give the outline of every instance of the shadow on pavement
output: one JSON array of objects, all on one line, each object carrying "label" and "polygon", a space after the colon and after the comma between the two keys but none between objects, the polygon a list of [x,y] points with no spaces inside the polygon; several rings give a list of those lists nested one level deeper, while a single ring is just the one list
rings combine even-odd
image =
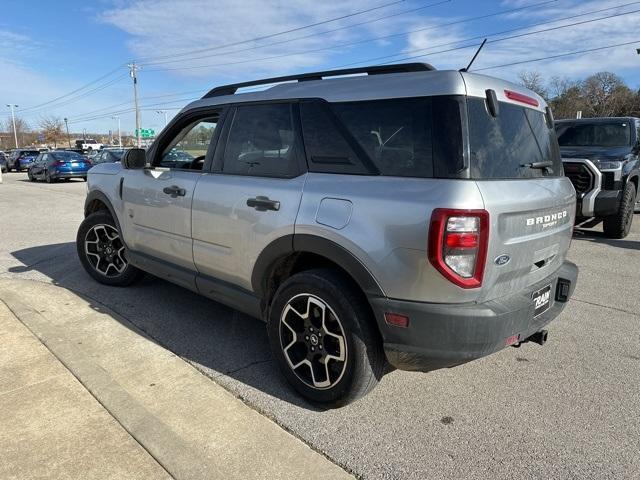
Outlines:
[{"label": "shadow on pavement", "polygon": [[[77,258],[75,242],[32,247],[12,252],[13,256],[25,266],[9,267],[9,273],[24,274],[29,278],[29,273],[38,272],[50,279],[55,285],[71,290],[85,298],[95,310],[108,314],[104,307],[111,310],[132,324],[157,343],[185,359],[212,378],[226,375],[264,393],[309,410],[322,411],[297,395],[289,386],[279,372],[270,352],[265,325],[260,321],[182,288],[147,274],[139,283],[126,288],[112,287],[99,284],[86,274]],[[131,327],[127,322],[123,322],[124,326]],[[250,368],[262,364],[261,368]]]},{"label": "shadow on pavement", "polygon": [[[603,232],[581,229],[576,229],[573,238],[574,240],[591,242],[592,243],[603,244],[619,248],[634,250],[640,250],[640,241],[620,239],[612,239],[605,236]],[[636,221],[640,221],[640,216],[636,216]]]}]

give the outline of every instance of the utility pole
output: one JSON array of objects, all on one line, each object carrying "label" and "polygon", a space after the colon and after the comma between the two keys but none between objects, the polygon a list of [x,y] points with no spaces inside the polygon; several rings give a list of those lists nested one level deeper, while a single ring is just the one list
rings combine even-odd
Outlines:
[{"label": "utility pole", "polygon": [[68,123],[68,118],[66,117],[65,116],[64,121],[66,126],[66,130],[67,134],[69,148],[72,148],[71,145],[69,130]]},{"label": "utility pole", "polygon": [[118,116],[113,116],[110,118],[115,119],[117,119],[118,127],[118,142],[119,148],[122,148],[121,133],[121,128],[120,117]]},{"label": "utility pole", "polygon": [[157,110],[156,113],[160,114],[164,114],[164,127],[166,128],[168,121],[167,114],[167,110]]},{"label": "utility pole", "polygon": [[138,102],[137,81],[137,71],[140,67],[134,62],[127,65],[130,70],[130,75],[133,81],[134,95],[135,118],[136,130],[136,138],[137,148],[141,148],[141,135],[140,114]]},{"label": "utility pole", "polygon": [[16,127],[15,119],[14,108],[18,108],[18,105],[14,104],[7,104],[6,106],[10,108],[11,110],[11,114],[13,127],[15,144],[15,148],[18,148],[18,143]]}]

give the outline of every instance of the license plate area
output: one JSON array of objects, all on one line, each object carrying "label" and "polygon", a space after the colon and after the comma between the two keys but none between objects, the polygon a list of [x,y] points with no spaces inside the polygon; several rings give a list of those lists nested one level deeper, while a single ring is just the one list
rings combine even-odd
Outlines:
[{"label": "license plate area", "polygon": [[540,315],[548,310],[550,306],[551,290],[552,285],[550,284],[532,293],[532,300],[534,304],[534,318]]}]

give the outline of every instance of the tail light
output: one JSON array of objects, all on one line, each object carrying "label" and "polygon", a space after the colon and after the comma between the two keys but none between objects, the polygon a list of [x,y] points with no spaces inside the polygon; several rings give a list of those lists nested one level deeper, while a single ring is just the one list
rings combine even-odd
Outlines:
[{"label": "tail light", "polygon": [[489,213],[485,210],[435,209],[432,214],[429,232],[429,243],[428,254],[431,264],[447,279],[458,286],[467,289],[480,287],[482,283],[486,260],[489,234]]},{"label": "tail light", "polygon": [[55,167],[65,166],[65,162],[60,160],[55,160],[51,165]]}]

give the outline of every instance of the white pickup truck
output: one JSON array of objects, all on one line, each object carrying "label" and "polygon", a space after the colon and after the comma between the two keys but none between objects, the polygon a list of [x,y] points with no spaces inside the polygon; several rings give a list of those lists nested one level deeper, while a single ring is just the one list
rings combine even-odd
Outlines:
[{"label": "white pickup truck", "polygon": [[99,150],[103,148],[103,144],[99,143],[93,139],[80,139],[75,141],[76,148],[81,149],[86,152],[92,150]]}]

